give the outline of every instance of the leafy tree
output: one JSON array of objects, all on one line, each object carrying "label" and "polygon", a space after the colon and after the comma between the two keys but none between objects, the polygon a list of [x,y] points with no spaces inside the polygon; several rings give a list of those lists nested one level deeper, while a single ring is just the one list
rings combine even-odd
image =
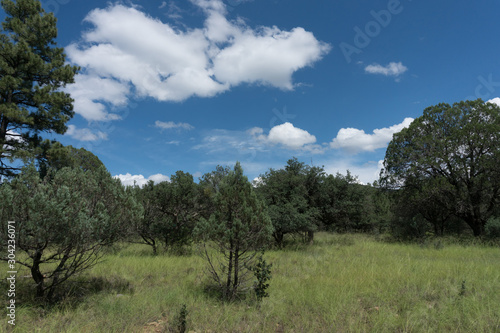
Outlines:
[{"label": "leafy tree", "polygon": [[288,161],[284,169],[277,170],[271,169],[263,175],[260,176],[260,181],[257,185],[257,190],[268,206],[269,215],[273,224],[274,231],[273,236],[275,241],[278,246],[283,246],[284,238],[286,234],[296,234],[305,233],[309,234],[309,241],[313,240],[311,235],[316,229],[317,209],[313,206],[315,203],[314,193],[317,180],[311,179],[323,173],[318,170],[309,171],[309,167],[300,162],[295,158]]},{"label": "leafy tree", "polygon": [[199,217],[200,210],[198,206],[198,185],[194,183],[192,174],[182,172],[177,170],[176,174],[171,176],[171,181],[161,183],[156,185],[156,206],[160,213],[160,220],[156,225],[156,229],[158,233],[162,238],[166,247],[187,245],[191,242],[194,226]]},{"label": "leafy tree", "polygon": [[[215,212],[207,219],[201,218],[196,228],[196,234],[204,243],[204,253],[209,265],[209,272],[220,290],[223,298],[227,300],[234,300],[238,294],[246,290],[248,282],[251,277],[255,256],[268,242],[272,232],[272,224],[267,214],[265,205],[257,196],[238,162],[232,171],[223,177],[218,184],[214,202]],[[209,249],[210,245],[215,248],[215,252]]]},{"label": "leafy tree", "polygon": [[17,263],[29,268],[35,284],[36,297],[51,300],[59,286],[72,276],[87,269],[97,263],[102,256],[104,247],[112,244],[123,237],[126,224],[140,217],[142,209],[130,194],[126,193],[119,180],[113,179],[104,167],[93,170],[85,171],[79,168],[64,168],[41,180],[34,166],[27,167],[13,180],[0,186],[0,220],[2,244],[6,244],[7,221],[15,221],[16,231],[16,250],[24,254],[17,256]]},{"label": "leafy tree", "polygon": [[319,213],[322,202],[322,187],[324,180],[326,174],[323,167],[310,166],[305,166],[305,178],[304,180],[307,193],[306,197],[311,214],[314,218],[312,222],[315,224],[307,230],[307,240],[310,245],[314,239],[314,232],[316,229],[321,227],[321,222]]},{"label": "leafy tree", "polygon": [[182,171],[177,171],[175,175],[171,175],[170,182],[162,182],[156,185],[151,181],[146,184],[143,188],[136,186],[131,189],[139,202],[143,204],[144,212],[143,217],[133,226],[135,234],[140,236],[142,241],[140,242],[151,246],[154,254],[157,254],[158,241],[162,241],[166,248],[177,247],[181,247],[188,244],[192,241],[192,235],[195,224],[199,218],[201,210],[199,200],[200,191],[198,185],[193,180],[193,176]]},{"label": "leafy tree", "polygon": [[69,95],[61,90],[66,84],[74,82],[74,76],[79,68],[65,64],[65,55],[62,48],[56,47],[55,39],[57,36],[56,19],[52,13],[46,13],[42,8],[40,1],[32,0],[2,0],[1,4],[7,16],[2,25],[0,36],[0,176],[10,176],[19,170],[18,166],[12,163],[17,160],[25,162],[36,155],[36,149],[41,143],[40,132],[54,132],[62,135],[67,129],[65,124],[74,115],[72,101]]},{"label": "leafy tree", "polygon": [[205,219],[209,219],[211,215],[215,212],[215,197],[219,190],[220,185],[223,179],[231,172],[231,168],[228,166],[222,166],[218,165],[215,170],[205,174],[201,178],[199,183],[201,190],[199,198],[200,212]]},{"label": "leafy tree", "polygon": [[37,157],[39,171],[42,179],[47,173],[50,168],[57,170],[64,168],[62,167],[80,168],[85,171],[92,170],[96,170],[104,165],[97,156],[83,148],[75,148],[71,146],[63,146],[60,142],[46,140],[41,143],[40,147],[42,151]]},{"label": "leafy tree", "polygon": [[407,128],[395,134],[387,149],[381,179],[386,186],[399,189],[416,191],[433,198],[433,203],[441,209],[465,221],[476,236],[482,235],[486,223],[498,207],[500,199],[500,130],[500,108],[496,104],[486,103],[479,99],[474,101],[464,101],[450,105],[444,103],[426,108],[422,116],[418,118]]},{"label": "leafy tree", "polygon": [[322,186],[322,191],[321,218],[324,224],[329,230],[333,230],[339,232],[346,232],[354,230],[359,231],[365,231],[369,228],[367,213],[365,208],[367,194],[363,185],[357,183],[357,179],[348,171],[345,176],[338,173],[335,175],[328,175],[324,180]]},{"label": "leafy tree", "polygon": [[[142,241],[137,243],[146,244],[152,247],[153,254],[157,256],[158,240],[159,236],[158,229],[158,225],[161,221],[162,214],[159,208],[157,194],[157,189],[153,181],[148,181],[143,187],[135,186],[130,189],[136,199],[143,206],[143,214],[141,218],[135,220],[135,223],[131,225],[132,229],[132,237],[139,235]],[[131,240],[132,243],[137,241]]]}]

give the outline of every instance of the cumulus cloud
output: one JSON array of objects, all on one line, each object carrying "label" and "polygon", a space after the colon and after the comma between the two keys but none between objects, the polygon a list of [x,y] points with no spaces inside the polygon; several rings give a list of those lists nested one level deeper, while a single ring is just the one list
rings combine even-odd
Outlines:
[{"label": "cumulus cloud", "polygon": [[75,83],[67,86],[66,90],[74,100],[74,108],[75,112],[81,115],[86,119],[90,121],[107,121],[120,119],[120,115],[108,113],[106,104],[116,107],[122,106],[126,104],[128,100],[127,95],[129,92],[129,85],[107,78],[102,78],[94,74],[82,74],[75,77]]},{"label": "cumulus cloud", "polygon": [[392,76],[397,77],[399,76],[408,70],[408,68],[401,63],[403,62],[390,62],[387,66],[383,66],[379,64],[375,64],[369,65],[365,67],[365,72],[372,74],[379,74],[387,76]]},{"label": "cumulus cloud", "polygon": [[194,128],[193,126],[187,123],[175,123],[171,121],[167,122],[157,121],[155,123],[155,127],[162,129],[179,129],[190,130]]},{"label": "cumulus cloud", "polygon": [[487,101],[487,102],[495,104],[499,106],[500,106],[500,97],[496,97],[496,98],[491,99]]},{"label": "cumulus cloud", "polygon": [[284,124],[278,125],[273,127],[270,131],[267,138],[269,142],[278,144],[282,144],[282,145],[292,149],[297,149],[302,147],[308,144],[316,143],[316,137],[312,135],[306,131],[299,128],[294,127],[292,123],[286,122]]},{"label": "cumulus cloud", "polygon": [[87,128],[79,129],[74,125],[68,125],[68,129],[66,132],[66,134],[77,140],[82,141],[88,141],[107,140],[107,134],[101,131],[92,132],[91,130]]},{"label": "cumulus cloud", "polygon": [[316,137],[305,130],[295,127],[289,121],[273,127],[267,135],[262,128],[256,127],[250,129],[246,132],[258,141],[268,145],[280,145],[286,148],[294,150],[303,149],[312,151],[318,148],[314,144],[316,141]]},{"label": "cumulus cloud", "polygon": [[71,44],[66,49],[68,58],[73,64],[81,66],[84,70],[75,83],[67,88],[75,100],[75,111],[89,120],[112,120],[114,116],[107,113],[106,106],[117,106],[125,104],[128,98],[135,96],[153,98],[159,101],[181,101],[193,96],[212,97],[242,83],[253,83],[264,84],[287,90],[293,89],[292,75],[296,71],[320,60],[330,49],[329,45],[317,40],[312,33],[298,27],[288,31],[273,27],[251,28],[240,19],[228,21],[225,5],[221,0],[191,0],[195,5],[202,9],[206,17],[203,28],[188,28],[182,30],[149,16],[136,8],[115,3],[104,9],[94,9],[84,19],[94,27],[83,33],[81,42]]},{"label": "cumulus cloud", "polygon": [[330,147],[336,149],[342,149],[352,154],[355,154],[364,151],[373,151],[377,149],[386,147],[388,143],[392,140],[393,134],[396,133],[409,126],[414,119],[412,118],[405,118],[403,122],[387,128],[375,129],[372,134],[367,134],[362,130],[354,128],[343,128],[338,131],[337,135],[330,144]]},{"label": "cumulus cloud", "polygon": [[136,185],[142,187],[146,184],[151,180],[152,181],[156,184],[166,181],[170,181],[170,177],[160,174],[151,175],[150,177],[146,178],[142,175],[141,174],[137,175],[131,175],[130,173],[124,174],[126,175],[120,174],[113,177],[119,179],[124,186],[132,186]]}]

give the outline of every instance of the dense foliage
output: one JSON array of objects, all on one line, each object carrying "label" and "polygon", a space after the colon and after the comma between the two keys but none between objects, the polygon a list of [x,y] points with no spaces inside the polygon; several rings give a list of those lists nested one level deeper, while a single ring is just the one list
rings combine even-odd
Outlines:
[{"label": "dense foliage", "polygon": [[65,124],[74,115],[72,101],[70,95],[60,90],[67,84],[72,83],[78,68],[65,64],[65,56],[63,48],[56,47],[55,39],[57,36],[56,19],[52,13],[46,13],[43,9],[39,0],[2,0],[1,4],[7,16],[0,31],[0,176],[9,176],[19,171],[19,164],[15,164],[15,160],[25,162],[39,154],[42,139],[39,134],[43,132],[52,132],[63,134],[67,128]]},{"label": "dense foliage", "polygon": [[[214,212],[209,219],[201,218],[196,227],[197,238],[201,239],[204,245],[204,254],[208,264],[208,269],[213,279],[220,291],[223,299],[232,300],[249,287],[248,283],[252,275],[252,268],[257,254],[268,242],[272,232],[272,226],[265,205],[256,195],[251,184],[243,173],[241,166],[238,162],[233,170],[221,179],[214,200]],[[216,251],[211,251],[209,247],[213,247]]]},{"label": "dense foliage", "polygon": [[467,101],[456,103],[451,106],[445,103],[426,108],[422,116],[418,118],[407,128],[395,134],[387,149],[381,181],[388,187],[398,190],[404,199],[400,201],[400,205],[409,206],[413,211],[413,219],[423,219],[432,224],[437,234],[441,234],[453,223],[463,221],[469,226],[475,236],[483,235],[488,220],[498,213],[500,201],[500,129],[500,107],[492,103],[486,103],[479,99],[475,101]]},{"label": "dense foliage", "polygon": [[104,248],[124,238],[126,225],[141,216],[142,208],[124,189],[119,180],[113,179],[104,167],[87,171],[77,168],[63,168],[57,171],[51,171],[43,180],[33,167],[28,167],[17,177],[10,182],[0,185],[0,212],[1,244],[5,247],[7,234],[7,221],[15,221],[17,263],[29,268],[35,284],[36,297],[51,300],[57,287],[73,275],[89,268],[96,264],[102,255]]}]

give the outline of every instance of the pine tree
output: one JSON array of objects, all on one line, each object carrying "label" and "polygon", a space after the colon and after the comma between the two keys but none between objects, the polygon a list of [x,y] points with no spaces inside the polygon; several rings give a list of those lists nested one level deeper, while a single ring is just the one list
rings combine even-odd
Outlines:
[{"label": "pine tree", "polygon": [[40,132],[54,132],[62,135],[67,130],[66,123],[74,114],[71,96],[61,90],[67,83],[73,83],[78,67],[71,66],[65,63],[65,56],[63,48],[57,48],[55,40],[57,36],[56,19],[52,13],[46,13],[43,9],[39,0],[2,0],[1,4],[7,16],[2,25],[0,36],[0,176],[7,176],[12,175],[20,169],[18,161],[25,162],[35,156],[42,140]]}]

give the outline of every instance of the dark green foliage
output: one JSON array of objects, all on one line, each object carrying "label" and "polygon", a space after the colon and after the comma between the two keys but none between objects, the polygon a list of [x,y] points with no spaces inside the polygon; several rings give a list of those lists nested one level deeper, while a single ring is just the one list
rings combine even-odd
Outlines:
[{"label": "dark green foliage", "polygon": [[265,205],[255,194],[252,186],[243,172],[238,162],[232,171],[221,178],[217,185],[214,200],[214,212],[209,219],[201,218],[195,229],[196,237],[203,242],[204,255],[208,263],[208,270],[212,279],[216,284],[224,300],[232,301],[249,288],[248,283],[256,254],[267,244],[272,233],[272,225],[267,213]]},{"label": "dark green foliage", "polygon": [[57,36],[56,19],[52,13],[47,13],[42,9],[40,1],[32,0],[20,0],[14,1],[2,0],[1,4],[7,16],[0,32],[0,176],[11,176],[20,169],[13,162],[18,160],[25,162],[34,157],[40,152],[40,146],[42,138],[38,135],[42,132],[54,132],[62,135],[67,129],[65,124],[74,115],[72,101],[69,95],[61,90],[66,84],[72,83],[78,68],[65,64],[65,56],[63,48],[55,47],[55,40]]},{"label": "dark green foliage", "polygon": [[151,246],[155,255],[157,251],[158,242],[162,242],[168,250],[172,248],[179,249],[191,243],[193,230],[195,225],[199,218],[201,209],[199,201],[200,193],[200,187],[193,180],[192,175],[177,170],[176,174],[171,176],[170,182],[162,182],[156,185],[151,181],[146,184],[143,188],[135,187],[131,190],[142,204],[144,208],[144,217],[133,226],[134,232],[141,237],[142,242]]},{"label": "dark green foliage", "polygon": [[369,189],[365,186],[357,183],[357,179],[351,175],[348,170],[346,177],[338,173],[336,176],[330,175],[324,178],[323,182],[322,197],[320,209],[322,222],[328,230],[340,232],[357,231],[369,231],[371,228],[369,221],[367,208],[368,192]]},{"label": "dark green foliage", "polygon": [[195,225],[199,217],[198,198],[198,185],[194,183],[192,175],[177,170],[176,174],[171,176],[170,182],[163,182],[155,186],[156,207],[159,211],[159,222],[156,226],[156,231],[163,241],[166,248],[183,246],[189,244],[192,240],[192,233]]},{"label": "dark green foliage", "polygon": [[372,231],[381,234],[388,232],[390,228],[390,224],[393,219],[393,209],[394,201],[393,199],[394,195],[393,191],[388,191],[380,187],[377,182],[374,182],[373,186],[369,186],[365,187],[366,194],[365,201],[366,201],[365,210],[369,220],[370,226]]},{"label": "dark green foliage", "polygon": [[85,171],[92,170],[96,170],[104,165],[97,156],[83,148],[75,148],[71,146],[64,146],[56,141],[45,140],[39,145],[42,151],[37,157],[39,171],[42,179],[47,174],[49,169],[53,169],[58,170],[64,167],[76,168],[80,168]]},{"label": "dark green foliage", "polygon": [[485,236],[489,238],[500,238],[500,217],[493,217],[488,220],[488,221],[485,226]]},{"label": "dark green foliage", "polygon": [[150,181],[141,188],[139,186],[135,186],[128,190],[132,192],[137,201],[142,205],[144,211],[142,218],[136,220],[135,223],[130,226],[132,228],[131,232],[133,236],[137,235],[141,237],[141,242],[152,247],[153,255],[157,255],[158,241],[157,223],[161,223],[161,213],[158,207],[154,181]]},{"label": "dark green foliage", "polygon": [[119,180],[113,179],[104,167],[86,171],[79,168],[63,168],[57,171],[52,171],[42,180],[34,167],[27,167],[13,180],[0,186],[0,209],[1,245],[6,244],[7,221],[16,221],[16,249],[18,253],[18,263],[30,269],[35,284],[33,289],[36,293],[36,298],[51,300],[58,286],[75,274],[79,273],[95,265],[104,253],[104,248],[123,238],[126,224],[132,222],[142,214],[142,208],[124,189]]},{"label": "dark green foliage", "polygon": [[176,332],[181,333],[185,333],[187,328],[187,317],[189,312],[188,312],[186,304],[183,304],[180,309],[179,313],[175,319]]},{"label": "dark green foliage", "polygon": [[460,298],[461,297],[465,296],[467,291],[466,284],[466,280],[463,280],[461,286],[459,294]]},{"label": "dark green foliage", "polygon": [[403,205],[408,206],[432,224],[437,234],[442,233],[451,222],[464,221],[476,237],[483,234],[488,220],[494,213],[500,203],[500,128],[500,107],[495,104],[483,102],[479,99],[475,101],[467,101],[456,103],[451,106],[444,103],[424,109],[423,115],[415,120],[410,126],[395,134],[387,149],[380,181],[388,188],[398,189],[404,198]]},{"label": "dark green foliage", "polygon": [[262,178],[257,186],[257,191],[267,204],[269,213],[274,229],[273,236],[275,241],[278,246],[283,246],[284,238],[286,234],[296,234],[305,233],[309,234],[308,241],[312,241],[314,232],[317,228],[319,213],[317,205],[319,202],[319,193],[320,179],[324,173],[322,169],[311,168],[294,158],[288,161],[284,169],[275,170],[271,169],[259,178]]},{"label": "dark green foliage", "polygon": [[254,274],[257,280],[254,285],[254,290],[258,301],[260,302],[265,297],[269,297],[267,290],[269,286],[268,282],[271,278],[271,270],[272,264],[268,264],[263,257],[262,253],[258,258],[255,266],[253,269]]}]

